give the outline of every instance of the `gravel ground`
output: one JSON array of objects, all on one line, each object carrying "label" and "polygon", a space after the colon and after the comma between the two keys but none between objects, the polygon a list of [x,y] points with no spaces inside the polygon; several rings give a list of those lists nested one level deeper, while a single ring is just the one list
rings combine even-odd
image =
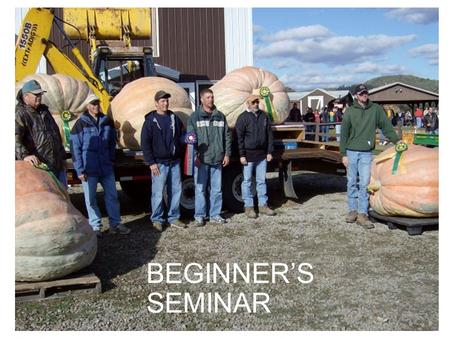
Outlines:
[{"label": "gravel ground", "polygon": [[[269,180],[270,204],[276,208],[276,217],[261,216],[256,220],[249,220],[242,214],[225,213],[229,224],[182,230],[169,228],[161,234],[151,229],[146,202],[135,203],[120,194],[123,222],[133,230],[129,236],[107,235],[99,241],[98,255],[91,268],[102,281],[103,293],[95,296],[69,297],[16,304],[16,330],[438,330],[438,230],[425,231],[422,236],[409,236],[405,230],[389,230],[386,225],[379,223],[370,231],[353,224],[347,224],[342,220],[346,210],[346,178],[303,172],[295,174],[294,185],[301,198],[298,202],[288,201],[281,197],[280,188],[276,179]],[[292,274],[291,283],[261,284],[204,284],[148,284],[148,262],[166,263],[177,262],[182,264],[215,262],[223,266],[227,261],[242,264],[256,262],[311,263],[314,280],[309,284],[296,283]],[[249,296],[255,292],[264,292],[270,295],[270,313],[263,312],[211,313],[152,314],[146,309],[150,304],[147,297],[152,292],[189,292],[193,297],[202,292],[231,293],[236,296],[241,292]],[[79,209],[84,209],[82,196],[76,188],[71,196],[74,203]]]}]

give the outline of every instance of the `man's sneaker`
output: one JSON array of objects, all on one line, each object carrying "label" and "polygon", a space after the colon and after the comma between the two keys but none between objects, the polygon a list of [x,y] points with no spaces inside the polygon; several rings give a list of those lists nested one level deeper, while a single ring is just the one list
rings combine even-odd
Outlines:
[{"label": "man's sneaker", "polygon": [[351,211],[346,215],[345,220],[348,223],[352,223],[356,222],[357,218],[358,215],[356,211]]},{"label": "man's sneaker", "polygon": [[154,221],[153,224],[153,228],[158,231],[161,232],[163,231],[163,226],[164,226],[162,222]]},{"label": "man's sneaker", "polygon": [[270,216],[274,216],[275,214],[275,212],[266,205],[262,206],[260,206],[259,209],[259,213]]},{"label": "man's sneaker", "polygon": [[201,227],[205,226],[205,222],[203,218],[196,218],[195,221],[195,226],[200,227]]},{"label": "man's sneaker", "polygon": [[364,228],[367,229],[371,229],[375,227],[369,219],[367,214],[362,213],[358,213],[356,222]]},{"label": "man's sneaker", "polygon": [[124,225],[120,224],[120,225],[113,227],[110,228],[110,232],[113,234],[120,233],[118,234],[124,235],[128,234],[132,231],[129,228]]},{"label": "man's sneaker", "polygon": [[211,217],[210,219],[210,223],[217,224],[222,225],[220,224],[225,224],[226,222],[226,220],[220,216],[214,216],[216,217]]},{"label": "man's sneaker", "polygon": [[177,219],[175,220],[174,220],[170,222],[170,226],[173,227],[183,229],[187,228],[186,224],[185,224],[179,220]]},{"label": "man's sneaker", "polygon": [[245,215],[249,218],[253,219],[257,218],[257,216],[255,212],[253,207],[246,207],[245,210]]}]

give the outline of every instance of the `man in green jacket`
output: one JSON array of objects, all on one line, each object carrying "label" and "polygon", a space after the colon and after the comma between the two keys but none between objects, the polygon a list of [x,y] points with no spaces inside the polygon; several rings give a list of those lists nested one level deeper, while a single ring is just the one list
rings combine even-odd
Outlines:
[{"label": "man in green jacket", "polygon": [[197,141],[197,147],[196,152],[197,158],[194,169],[195,189],[195,212],[194,216],[197,226],[203,226],[207,214],[206,207],[205,195],[208,190],[208,180],[210,187],[209,219],[211,223],[222,224],[226,222],[220,215],[222,204],[222,168],[229,164],[231,152],[231,133],[228,127],[226,119],[223,113],[217,110],[214,104],[214,95],[211,89],[203,89],[200,94],[201,105],[190,117],[187,124],[187,135],[194,133]]},{"label": "man in green jacket", "polygon": [[[368,230],[374,227],[368,217],[368,212],[369,206],[367,188],[370,180],[372,157],[372,151],[375,147],[376,128],[381,129],[383,133],[391,142],[396,143],[401,142],[386,114],[381,106],[370,101],[367,87],[363,84],[359,84],[356,88],[354,92],[356,99],[354,103],[345,112],[342,124],[340,146],[340,152],[343,156],[342,160],[347,169],[347,191],[349,212],[345,218],[346,222],[351,223],[356,222]],[[359,185],[357,180],[359,175]]]}]

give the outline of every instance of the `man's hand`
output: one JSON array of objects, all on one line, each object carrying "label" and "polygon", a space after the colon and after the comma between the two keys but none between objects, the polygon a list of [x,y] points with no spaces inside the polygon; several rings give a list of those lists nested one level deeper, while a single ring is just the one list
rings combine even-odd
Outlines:
[{"label": "man's hand", "polygon": [[267,154],[266,158],[267,162],[271,162],[273,158],[274,157],[270,154]]},{"label": "man's hand", "polygon": [[223,167],[226,167],[229,163],[230,162],[229,157],[228,155],[225,155],[222,163]]},{"label": "man's hand", "polygon": [[152,164],[154,165],[150,165],[150,169],[153,176],[159,176],[160,174],[160,172],[157,164]]},{"label": "man's hand", "polygon": [[24,158],[24,162],[25,161],[31,164],[31,165],[35,165],[36,166],[40,164],[40,162],[38,158],[34,155],[29,155]]},{"label": "man's hand", "polygon": [[347,156],[343,156],[342,158],[342,162],[345,167],[347,168],[348,166],[348,158]]},{"label": "man's hand", "polygon": [[246,165],[248,163],[245,156],[241,156],[243,157],[240,157],[240,162],[242,165]]},{"label": "man's hand", "polygon": [[86,182],[87,180],[87,175],[85,174],[81,174],[83,175],[79,175],[78,178],[81,180],[79,181]]}]

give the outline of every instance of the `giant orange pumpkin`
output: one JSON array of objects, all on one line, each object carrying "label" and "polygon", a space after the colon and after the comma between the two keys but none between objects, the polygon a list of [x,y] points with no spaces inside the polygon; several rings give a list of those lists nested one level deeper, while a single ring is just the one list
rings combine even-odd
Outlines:
[{"label": "giant orange pumpkin", "polygon": [[97,240],[94,232],[85,217],[70,203],[67,193],[59,187],[53,178],[45,171],[34,167],[25,161],[15,161],[15,280],[20,281],[41,281],[59,278],[88,266],[94,260],[97,249]]},{"label": "giant orange pumpkin", "polygon": [[439,211],[439,187],[438,148],[434,149],[416,145],[409,145],[409,149],[401,154],[397,172],[394,176],[392,172],[395,155],[395,151],[394,147],[389,148],[377,156],[373,161],[371,173],[371,181],[369,185],[369,191],[373,192],[370,196],[370,205],[376,212],[382,215],[416,217],[433,217],[438,215]]},{"label": "giant orange pumpkin", "polygon": [[163,90],[171,94],[169,101],[169,110],[171,110],[186,124],[187,118],[192,114],[192,108],[190,100],[186,92],[181,86],[170,80],[159,77],[144,77],[131,82],[124,86],[117,96],[111,101],[111,116],[117,127],[119,127],[119,134],[118,143],[120,147],[131,149],[140,149],[140,137],[145,115],[149,112],[155,109],[155,105],[154,96],[157,91]]},{"label": "giant orange pumpkin", "polygon": [[[272,73],[260,68],[247,66],[233,71],[229,73],[213,86],[211,88],[214,94],[216,108],[226,115],[229,126],[233,127],[240,114],[247,109],[246,100],[251,95],[259,95],[262,87],[269,87],[273,105],[276,111],[274,118],[274,123],[282,123],[288,116],[289,98],[282,82]],[[260,110],[268,111],[266,106],[264,100],[260,100]]]}]

